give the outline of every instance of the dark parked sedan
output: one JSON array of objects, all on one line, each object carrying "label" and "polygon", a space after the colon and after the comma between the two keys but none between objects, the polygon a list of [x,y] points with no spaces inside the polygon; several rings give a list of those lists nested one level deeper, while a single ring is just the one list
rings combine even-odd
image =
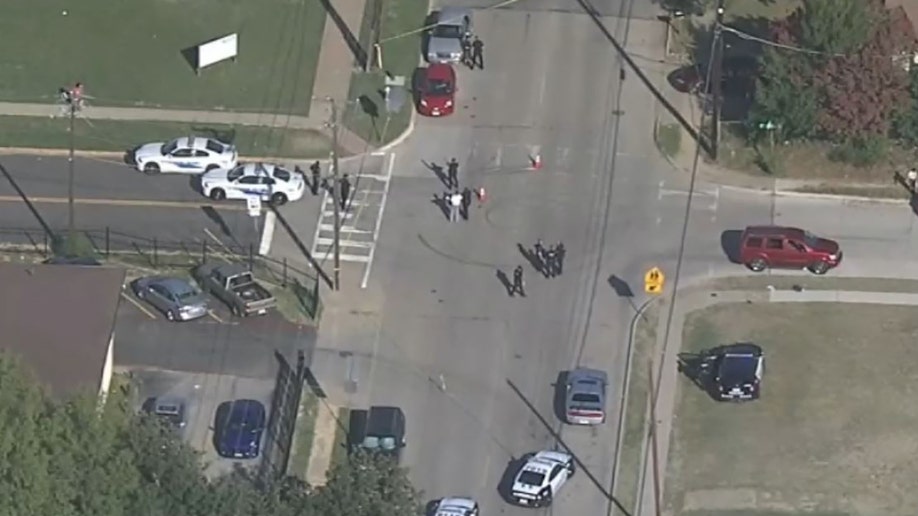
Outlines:
[{"label": "dark parked sedan", "polygon": [[215,442],[218,454],[224,458],[247,459],[258,458],[260,451],[260,443],[266,421],[266,411],[264,405],[256,400],[244,399],[227,402],[229,410],[218,410],[216,430],[217,434]]},{"label": "dark parked sedan", "polygon": [[164,314],[169,321],[186,321],[195,319],[205,316],[208,311],[208,304],[206,296],[194,285],[190,281],[180,278],[159,276],[142,278],[134,281],[133,289],[137,297],[144,300]]}]

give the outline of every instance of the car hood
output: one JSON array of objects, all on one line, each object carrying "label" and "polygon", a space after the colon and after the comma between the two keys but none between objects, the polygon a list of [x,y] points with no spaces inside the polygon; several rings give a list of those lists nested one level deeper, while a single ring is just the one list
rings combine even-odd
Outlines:
[{"label": "car hood", "polygon": [[149,143],[141,146],[134,150],[134,156],[135,160],[139,160],[162,156],[162,148],[164,144],[162,141],[158,143]]},{"label": "car hood", "polygon": [[826,253],[831,254],[836,254],[839,249],[839,244],[833,240],[822,238],[817,238],[815,242],[812,243],[812,248],[817,251]]},{"label": "car hood", "polygon": [[460,40],[453,38],[448,38],[430,37],[428,44],[428,54],[433,54],[437,55],[442,54],[461,54],[462,50]]}]

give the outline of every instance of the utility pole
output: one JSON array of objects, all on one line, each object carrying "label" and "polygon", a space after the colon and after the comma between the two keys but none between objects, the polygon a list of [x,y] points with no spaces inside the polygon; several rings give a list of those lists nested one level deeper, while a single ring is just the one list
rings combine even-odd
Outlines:
[{"label": "utility pole", "polygon": [[714,46],[712,58],[712,63],[713,69],[711,74],[711,80],[710,89],[713,102],[712,113],[711,138],[711,155],[712,159],[716,160],[718,155],[721,109],[723,50],[723,35],[722,26],[724,14],[724,4],[725,0],[718,0],[718,4],[713,34],[714,40]]},{"label": "utility pole", "polygon": [[334,253],[334,290],[338,291],[340,287],[340,238],[341,216],[340,212],[341,196],[339,177],[339,166],[337,149],[338,147],[338,115],[335,100],[330,97],[326,99],[330,102],[331,110],[332,148],[331,153],[333,177],[334,225],[333,251]]},{"label": "utility pole", "polygon": [[72,92],[68,95],[69,113],[69,143],[68,166],[68,239],[66,251],[68,255],[72,255],[76,253],[75,226],[74,191],[75,174],[74,170],[75,136],[74,132],[76,108],[76,101]]}]

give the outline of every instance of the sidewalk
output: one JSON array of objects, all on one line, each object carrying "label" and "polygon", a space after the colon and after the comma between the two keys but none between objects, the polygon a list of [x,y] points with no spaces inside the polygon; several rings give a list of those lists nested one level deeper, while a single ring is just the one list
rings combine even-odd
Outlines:
[{"label": "sidewalk", "polygon": [[[691,287],[676,295],[668,341],[665,336],[667,318],[661,316],[657,332],[658,340],[654,356],[654,372],[660,375],[656,380],[656,426],[659,464],[661,471],[666,472],[678,383],[682,381],[677,367],[678,355],[682,347],[682,336],[685,319],[690,313],[723,303],[829,302],[844,303],[918,306],[918,293],[818,290],[795,291],[791,290],[719,291]],[[635,516],[652,516],[656,514],[653,478],[653,466],[649,452],[652,445],[648,435],[642,446],[647,452],[643,453],[642,475],[639,481],[638,506],[634,513]],[[661,478],[661,490],[666,493],[665,478]],[[666,503],[662,494],[659,501]]]}]

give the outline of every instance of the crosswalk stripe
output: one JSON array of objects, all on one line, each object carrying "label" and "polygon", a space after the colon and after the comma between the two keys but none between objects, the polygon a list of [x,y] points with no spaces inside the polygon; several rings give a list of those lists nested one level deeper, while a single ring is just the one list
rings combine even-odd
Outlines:
[{"label": "crosswalk stripe", "polygon": [[[372,231],[367,230],[363,230],[348,226],[342,225],[340,229],[340,233],[361,234],[372,234]],[[334,231],[334,224],[323,224],[319,224],[319,229],[323,231]]]},{"label": "crosswalk stripe", "polygon": [[[344,239],[340,239],[339,244],[342,247],[352,247],[357,248],[368,249],[373,246],[373,242],[362,242]],[[320,237],[316,239],[315,244],[321,246],[321,245],[332,246],[334,245],[334,238]]]}]

